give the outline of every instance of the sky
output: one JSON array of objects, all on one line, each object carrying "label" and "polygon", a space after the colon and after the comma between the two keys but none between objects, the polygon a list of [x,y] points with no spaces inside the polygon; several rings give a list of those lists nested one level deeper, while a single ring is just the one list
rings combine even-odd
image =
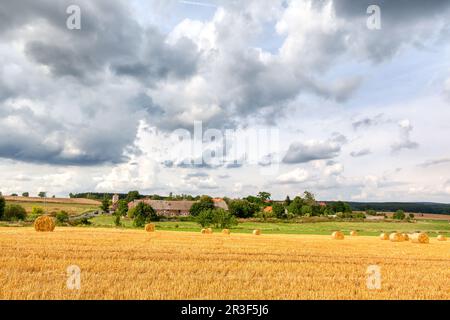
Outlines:
[{"label": "sky", "polygon": [[[443,0],[430,1],[272,0],[222,1],[126,0],[21,0],[0,2],[0,190],[3,195],[26,192],[36,196],[41,190],[60,197],[79,192],[125,192],[138,189],[142,194],[184,194],[241,197],[267,190],[276,199],[295,196],[309,190],[322,200],[371,201],[419,201],[450,202],[450,2]],[[379,15],[368,9],[370,5],[377,5]]]}]

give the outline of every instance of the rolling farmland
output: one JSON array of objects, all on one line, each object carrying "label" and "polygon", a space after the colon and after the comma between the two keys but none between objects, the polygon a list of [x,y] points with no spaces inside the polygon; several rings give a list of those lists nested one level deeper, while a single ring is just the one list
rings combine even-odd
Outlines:
[{"label": "rolling farmland", "polygon": [[[440,242],[433,237],[428,245],[408,242],[394,243],[367,236],[351,237],[347,234],[344,240],[338,241],[322,235],[267,235],[233,234],[229,236],[221,234],[203,235],[199,233],[159,231],[150,234],[140,230],[84,228],[58,228],[52,233],[38,233],[30,228],[0,228],[0,299],[450,299],[450,241]],[[366,285],[366,270],[371,264],[381,267],[381,290],[369,290]],[[65,286],[68,278],[66,269],[73,264],[81,268],[81,290],[70,290]]]},{"label": "rolling farmland", "polygon": [[39,207],[44,209],[46,213],[51,214],[55,214],[62,210],[66,211],[70,215],[78,215],[88,211],[93,211],[98,210],[101,202],[93,200],[87,199],[65,198],[48,198],[26,197],[5,197],[6,203],[9,204],[15,204],[20,205],[26,209],[27,213],[31,213],[33,207]]}]

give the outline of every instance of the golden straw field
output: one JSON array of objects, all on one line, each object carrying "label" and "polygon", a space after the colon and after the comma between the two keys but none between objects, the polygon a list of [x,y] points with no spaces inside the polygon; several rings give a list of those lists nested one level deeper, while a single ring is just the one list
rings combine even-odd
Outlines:
[{"label": "golden straw field", "polygon": [[[0,299],[446,299],[450,299],[450,241],[440,242],[431,237],[429,244],[383,241],[376,237],[351,237],[346,235],[344,240],[332,240],[331,236],[291,235],[210,234],[158,231],[154,233],[131,230],[80,228],[56,228],[54,232],[40,233],[31,228],[0,228]],[[369,265],[378,265],[381,269],[382,290],[369,290],[366,285],[366,271]],[[69,290],[66,285],[68,277],[66,269],[72,264],[81,268],[81,290]]]}]

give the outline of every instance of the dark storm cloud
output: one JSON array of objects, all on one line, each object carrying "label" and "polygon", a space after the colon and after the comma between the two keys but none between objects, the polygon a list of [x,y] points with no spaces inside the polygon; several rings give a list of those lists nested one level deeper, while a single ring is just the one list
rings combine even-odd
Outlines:
[{"label": "dark storm cloud", "polygon": [[[443,28],[442,22],[446,20],[450,11],[450,2],[446,0],[427,1],[417,0],[398,0],[394,1],[386,0],[339,0],[333,2],[336,12],[337,17],[346,19],[353,22],[356,29],[360,28],[363,37],[358,38],[358,34],[351,34],[354,48],[359,51],[364,52],[367,57],[373,61],[379,63],[394,56],[401,47],[405,44],[409,44],[413,46],[420,47],[422,43],[429,39],[431,33],[441,31],[437,27]],[[368,18],[367,9],[371,5],[379,5],[381,12],[381,30],[375,31],[368,30],[366,26],[367,16]]]},{"label": "dark storm cloud", "polygon": [[[68,30],[64,20],[67,16],[64,11],[57,24],[53,21],[54,35],[39,40],[31,39],[27,42],[26,49],[27,54],[38,63],[48,66],[55,76],[72,76],[78,78],[92,77],[95,72],[104,71],[105,68],[110,68],[118,75],[125,75],[143,81],[159,79],[169,76],[184,77],[194,73],[196,69],[196,48],[191,41],[184,39],[173,45],[166,44],[163,36],[155,29],[144,30],[132,18],[132,14],[122,2],[107,1],[91,2],[83,2],[79,3],[82,20],[81,30]],[[40,15],[36,15],[33,19],[40,19]],[[30,17],[31,22],[34,17]]]},{"label": "dark storm cloud", "polygon": [[130,61],[114,64],[111,68],[117,75],[133,77],[142,81],[152,81],[168,77],[185,78],[195,73],[197,68],[197,62],[198,58],[196,46],[189,40],[183,38],[173,45],[166,44],[164,38],[156,29],[149,29],[144,35],[144,42],[142,46],[141,53],[136,57]]},{"label": "dark storm cloud", "polygon": [[106,126],[74,126],[62,123],[45,115],[39,115],[27,107],[12,109],[3,106],[0,110],[0,157],[27,162],[63,165],[76,165],[85,166],[106,163],[118,163],[128,159],[124,154],[124,145],[128,146],[129,153],[133,153],[133,143],[136,132],[132,126],[124,126],[120,129],[120,124],[113,128]]},{"label": "dark storm cloud", "polygon": [[[195,45],[187,39],[183,39],[172,45],[167,44],[163,35],[154,28],[144,29],[133,19],[133,15],[125,1],[112,1],[102,0],[93,2],[84,0],[80,1],[25,1],[7,1],[0,6],[0,28],[7,33],[12,33],[17,29],[26,25],[33,25],[45,20],[45,36],[38,39],[26,39],[26,52],[30,58],[40,64],[47,66],[55,76],[71,76],[77,78],[92,78],[93,74],[109,67],[119,75],[125,75],[143,80],[158,79],[169,76],[184,77],[194,73],[197,66],[197,51]],[[81,9],[81,30],[69,30],[66,26],[67,15],[66,10],[69,5],[78,5]]]},{"label": "dark storm cloud", "polygon": [[[95,1],[34,1],[24,0],[20,1],[5,1],[0,6],[0,43],[5,45],[14,40],[22,40],[25,56],[30,62],[47,67],[51,75],[41,74],[27,77],[25,69],[19,68],[21,76],[16,79],[7,78],[0,66],[0,103],[10,102],[0,106],[0,157],[22,161],[55,164],[84,165],[96,165],[104,163],[118,163],[128,160],[126,154],[139,154],[140,150],[134,144],[139,122],[144,117],[151,119],[161,117],[165,114],[165,109],[153,103],[152,98],[145,94],[145,86],[166,78],[183,78],[196,72],[197,49],[191,41],[184,39],[168,45],[164,36],[155,29],[146,30],[136,22],[127,2],[103,0]],[[66,28],[67,10],[68,5],[79,5],[81,9],[81,30],[70,30]],[[127,87],[120,88],[128,97],[115,92],[118,87],[111,89],[112,82],[119,82],[121,76],[138,80],[132,91],[127,91]],[[10,107],[15,98],[31,99],[30,107]],[[63,108],[74,115],[70,117],[55,111]],[[133,72],[132,64],[140,68],[141,73]],[[33,113],[34,105],[39,105],[40,113]],[[47,119],[51,119],[60,126],[56,128]],[[115,78],[111,78],[110,69],[115,73]],[[55,103],[55,99],[61,96],[61,100]],[[13,60],[10,64],[17,68]],[[115,68],[122,65],[121,71]]]}]

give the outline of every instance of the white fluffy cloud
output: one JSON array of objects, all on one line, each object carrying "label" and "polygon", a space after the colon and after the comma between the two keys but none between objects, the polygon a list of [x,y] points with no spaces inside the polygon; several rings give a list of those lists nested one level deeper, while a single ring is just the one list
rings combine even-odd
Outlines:
[{"label": "white fluffy cloud", "polygon": [[307,171],[305,169],[297,168],[290,172],[281,175],[277,178],[277,182],[283,184],[295,184],[304,182],[308,179],[309,175]]}]

